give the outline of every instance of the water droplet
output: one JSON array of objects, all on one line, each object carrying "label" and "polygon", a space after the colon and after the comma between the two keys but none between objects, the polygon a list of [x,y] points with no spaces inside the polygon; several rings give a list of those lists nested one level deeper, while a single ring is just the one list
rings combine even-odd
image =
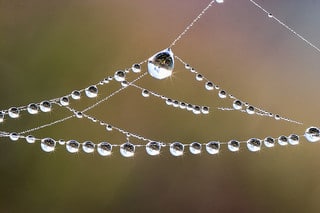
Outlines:
[{"label": "water droplet", "polygon": [[247,147],[249,151],[256,152],[261,150],[261,140],[256,138],[252,138],[248,140],[247,143]]},{"label": "water droplet", "polygon": [[276,114],[277,115],[274,115],[275,120],[280,120],[281,119],[280,115]]},{"label": "water droplet", "polygon": [[189,64],[185,64],[185,69],[189,69],[187,70],[191,69],[190,65]]},{"label": "water droplet", "polygon": [[82,148],[85,153],[93,153],[95,148],[95,144],[94,143],[90,141],[87,141],[82,144]]},{"label": "water droplet", "polygon": [[241,110],[243,105],[241,101],[239,100],[235,100],[233,103],[233,108],[236,110]]},{"label": "water droplet", "polygon": [[4,122],[5,113],[2,111],[0,111],[0,123]]},{"label": "water droplet", "polygon": [[9,134],[9,137],[11,141],[17,141],[19,138],[20,137],[19,134],[18,134],[14,132],[13,132]]},{"label": "water droplet", "polygon": [[20,110],[19,109],[15,107],[11,107],[8,111],[8,113],[9,117],[14,118],[18,118],[20,114]]},{"label": "water droplet", "polygon": [[199,154],[201,153],[202,145],[198,142],[192,142],[189,147],[189,149],[190,153],[195,154]]},{"label": "water droplet", "polygon": [[61,97],[60,100],[60,104],[63,106],[68,106],[69,104],[69,98],[65,96],[63,97]]},{"label": "water droplet", "polygon": [[223,99],[227,97],[227,95],[226,91],[222,90],[220,90],[218,94],[219,97]]},{"label": "water droplet", "polygon": [[182,143],[178,142],[173,142],[175,143],[170,144],[170,149],[169,147],[170,153],[174,156],[182,156],[184,151],[184,145]]},{"label": "water droplet", "polygon": [[50,112],[51,111],[51,107],[52,107],[50,102],[48,101],[42,101],[40,104],[40,110],[43,112]]},{"label": "water droplet", "polygon": [[81,112],[75,112],[75,114],[76,118],[80,118],[78,119],[83,118],[83,113]]},{"label": "water droplet", "polygon": [[120,70],[116,71],[114,75],[114,79],[119,82],[121,82],[125,80],[126,75],[124,71]]},{"label": "water droplet", "polygon": [[109,123],[106,127],[107,132],[108,131],[112,131],[113,128],[111,124],[110,126]]},{"label": "water droplet", "polygon": [[149,97],[150,96],[150,92],[148,90],[144,89],[142,91],[142,96],[145,97]]},{"label": "water droplet", "polygon": [[130,85],[129,84],[127,81],[122,81],[121,84],[122,87],[126,87]]},{"label": "water droplet", "polygon": [[235,140],[232,140],[228,142],[228,148],[231,152],[235,152],[239,151],[240,147],[240,142]]},{"label": "water droplet", "polygon": [[41,147],[43,151],[47,152],[51,152],[55,150],[56,142],[56,141],[51,138],[45,138],[41,140]]},{"label": "water droplet", "polygon": [[191,73],[196,73],[195,67],[194,69],[193,66],[190,70]]},{"label": "water droplet", "polygon": [[148,59],[148,73],[153,77],[160,80],[171,76],[174,68],[174,57],[172,52],[170,48],[166,49],[157,53]]},{"label": "water droplet", "polygon": [[178,102],[180,101],[174,100],[172,104],[173,107],[179,107],[180,103]]},{"label": "water droplet", "polygon": [[220,142],[215,141],[211,141],[207,143],[206,146],[206,150],[209,154],[214,155],[214,154],[218,154],[220,149]]},{"label": "water droplet", "polygon": [[97,97],[98,93],[98,89],[97,86],[93,85],[85,89],[85,93],[88,98],[93,98]]},{"label": "water droplet", "polygon": [[79,151],[80,143],[78,141],[74,140],[70,140],[66,142],[66,148],[68,152],[73,153],[77,153]]},{"label": "water droplet", "polygon": [[147,154],[151,155],[152,156],[159,155],[160,153],[161,148],[161,144],[158,142],[153,141],[149,142],[146,146],[146,150]]},{"label": "water droplet", "polygon": [[200,114],[201,113],[201,109],[200,106],[194,106],[193,109],[193,113],[196,114]]},{"label": "water droplet", "polygon": [[310,142],[318,142],[320,139],[320,132],[319,128],[315,127],[309,127],[305,132],[305,134],[304,135],[306,139]]},{"label": "water droplet", "polygon": [[59,145],[65,145],[66,141],[65,143],[65,140],[61,139],[59,140],[58,141]]},{"label": "water droplet", "polygon": [[25,136],[27,137],[25,138],[28,143],[35,143],[36,139],[34,136],[30,135],[27,135],[29,136]]},{"label": "water droplet", "polygon": [[288,138],[288,140],[289,144],[294,145],[298,145],[299,143],[299,136],[295,134],[291,134]]},{"label": "water droplet", "polygon": [[206,82],[205,87],[207,90],[213,90],[214,88],[214,84],[213,83],[209,81],[210,82]]},{"label": "water droplet", "polygon": [[271,137],[266,137],[264,140],[264,145],[269,148],[274,147],[275,143],[275,139]]},{"label": "water droplet", "polygon": [[196,73],[196,80],[198,81],[202,81],[203,80],[203,76],[202,75],[198,73],[197,75]]},{"label": "water droplet", "polygon": [[186,109],[187,108],[187,104],[183,102],[181,102],[179,106],[181,109]]},{"label": "water droplet", "polygon": [[204,114],[209,114],[209,108],[210,107],[204,106],[201,108],[201,112]]},{"label": "water droplet", "polygon": [[140,73],[141,72],[141,68],[140,64],[133,64],[132,67],[132,71],[135,73]]},{"label": "water droplet", "polygon": [[172,99],[168,98],[166,100],[166,104],[168,105],[172,105],[173,103]]},{"label": "water droplet", "polygon": [[194,108],[192,104],[187,104],[186,110],[187,109],[188,111],[192,111]]},{"label": "water droplet", "polygon": [[120,147],[120,152],[123,157],[133,157],[135,152],[135,146],[129,142],[127,142],[123,144]]},{"label": "water droplet", "polygon": [[273,14],[269,13],[268,12],[268,17],[271,18],[273,18]]},{"label": "water droplet", "polygon": [[287,137],[282,135],[282,137],[281,135],[278,139],[278,144],[282,146],[284,146],[288,145],[288,138]]},{"label": "water droplet", "polygon": [[246,112],[250,115],[255,114],[255,108],[253,106],[249,106],[246,108]]},{"label": "water droplet", "polygon": [[29,114],[37,114],[39,110],[39,108],[37,104],[33,103],[32,103],[27,106],[27,110]]},{"label": "water droplet", "polygon": [[81,98],[81,94],[80,91],[76,90],[74,90],[71,94],[72,99],[77,100],[79,100]]},{"label": "water droplet", "polygon": [[97,152],[102,156],[110,156],[112,152],[112,145],[110,143],[106,142],[102,142],[98,144],[97,147]]}]

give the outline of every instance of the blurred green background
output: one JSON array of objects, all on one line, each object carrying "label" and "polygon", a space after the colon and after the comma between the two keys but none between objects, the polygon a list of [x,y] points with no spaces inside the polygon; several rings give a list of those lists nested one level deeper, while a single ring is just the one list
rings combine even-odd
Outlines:
[{"label": "blurred green background", "polygon": [[[320,195],[319,145],[307,143],[304,139],[299,146],[264,148],[260,153],[249,153],[244,146],[239,153],[229,153],[224,146],[219,156],[211,156],[204,152],[199,157],[187,153],[181,158],[171,157],[167,148],[157,157],[148,156],[142,148],[138,148],[134,159],[123,159],[116,148],[112,157],[103,158],[96,154],[70,154],[60,145],[54,153],[43,153],[38,144],[31,145],[22,140],[14,142],[1,138],[0,147],[0,212],[214,212],[320,212],[318,199]],[[156,140],[191,142],[196,140],[203,143],[213,140],[227,141],[231,139],[245,140],[251,137],[279,136],[294,133],[301,134],[310,125],[318,125],[318,111],[320,104],[318,96],[319,62],[320,54],[295,37],[255,7],[247,0],[226,0],[224,4],[215,4],[192,29],[173,49],[174,53],[189,63],[215,83],[252,104],[293,119],[303,121],[305,125],[301,126],[266,118],[245,115],[241,113],[213,111],[207,116],[198,116],[166,106],[156,98],[144,99],[135,88],[129,88],[90,112],[94,116],[105,120],[114,125]],[[209,2],[202,0],[172,1],[138,0],[134,1],[98,0],[57,1],[41,0],[0,0],[0,71],[1,75],[0,94],[0,108],[4,109],[61,96],[99,81],[119,69],[125,69],[167,47],[176,37]],[[263,6],[315,44],[320,47],[319,13],[320,1],[301,0],[258,0]],[[141,80],[138,84],[170,97],[209,106],[228,106],[209,92],[177,63],[174,75],[171,79],[158,81],[148,76]],[[125,137],[115,132],[107,132],[102,128],[86,120],[70,120],[64,123],[35,132],[34,136],[95,141],[105,140],[118,145],[125,142]],[[70,114],[55,107],[51,113],[29,116],[25,113],[17,120],[8,119],[0,128],[7,131],[20,131],[53,121]],[[100,88],[100,99],[119,87],[116,84]],[[80,109],[95,101],[83,101],[74,105]],[[142,143],[134,139],[132,143]]]}]

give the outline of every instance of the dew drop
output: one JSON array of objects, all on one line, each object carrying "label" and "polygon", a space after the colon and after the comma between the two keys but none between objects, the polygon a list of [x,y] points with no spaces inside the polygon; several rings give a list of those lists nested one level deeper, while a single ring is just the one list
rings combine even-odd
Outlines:
[{"label": "dew drop", "polygon": [[80,91],[76,90],[74,90],[71,94],[72,99],[77,100],[79,100],[81,98],[81,94]]},{"label": "dew drop", "polygon": [[112,126],[108,124],[106,127],[107,132],[108,131],[112,131],[113,127]]},{"label": "dew drop", "polygon": [[202,75],[198,73],[197,75],[196,73],[196,80],[198,81],[202,81],[203,80],[203,76]]},{"label": "dew drop", "polygon": [[222,90],[220,90],[218,94],[219,98],[222,98],[223,99],[227,97],[227,95],[226,91]]},{"label": "dew drop", "polygon": [[235,140],[232,140],[228,142],[228,147],[229,151],[234,152],[235,152],[239,151],[240,147],[240,142]]},{"label": "dew drop", "polygon": [[2,111],[0,111],[0,123],[4,122],[5,113]]},{"label": "dew drop", "polygon": [[200,106],[194,106],[193,109],[193,113],[196,114],[200,114],[201,113],[201,109]]},{"label": "dew drop", "polygon": [[184,145],[182,143],[178,142],[173,142],[175,143],[170,144],[170,148],[169,149],[171,154],[174,156],[179,157],[177,156],[182,156],[184,151]]},{"label": "dew drop", "polygon": [[180,101],[174,100],[172,104],[173,107],[179,107],[180,103],[178,102]]},{"label": "dew drop", "polygon": [[181,102],[179,106],[181,109],[186,109],[187,108],[187,104],[183,102]]},{"label": "dew drop", "polygon": [[151,155],[152,156],[159,155],[160,153],[161,148],[161,144],[158,142],[153,141],[149,142],[146,146],[146,150],[147,154]]},{"label": "dew drop", "polygon": [[214,88],[214,84],[213,83],[209,81],[210,82],[206,82],[205,87],[207,90],[213,90]]},{"label": "dew drop", "polygon": [[123,70],[120,70],[116,71],[114,75],[114,79],[119,82],[121,82],[125,80],[126,75],[124,71]]},{"label": "dew drop", "polygon": [[214,154],[218,154],[220,149],[220,142],[216,141],[211,141],[207,143],[206,146],[206,150],[209,154],[214,155]]},{"label": "dew drop", "polygon": [[9,134],[9,137],[11,141],[17,141],[19,138],[20,137],[19,134],[18,134],[14,132],[13,132]]},{"label": "dew drop", "polygon": [[93,98],[97,97],[98,93],[98,89],[97,86],[93,85],[85,89],[85,93],[88,98]]},{"label": "dew drop", "polygon": [[288,137],[282,135],[282,137],[281,135],[278,139],[278,144],[282,146],[284,146],[288,145]]},{"label": "dew drop", "polygon": [[26,136],[25,141],[26,139],[27,143],[31,143],[29,144],[34,143],[35,143],[36,139],[34,136],[30,135]]},{"label": "dew drop", "polygon": [[188,69],[192,69],[191,68],[189,64],[185,64],[185,69],[190,70]]},{"label": "dew drop", "polygon": [[9,117],[14,118],[18,118],[20,115],[20,110],[16,107],[11,107],[8,111],[8,113]]},{"label": "dew drop", "polygon": [[299,136],[295,134],[291,134],[290,136],[289,134],[288,140],[289,144],[294,145],[298,145],[299,143]]},{"label": "dew drop", "polygon": [[255,114],[255,108],[253,106],[249,106],[246,108],[246,112],[250,115]]},{"label": "dew drop", "polygon": [[142,91],[142,96],[145,97],[149,97],[150,96],[150,92],[148,90],[144,89]]},{"label": "dew drop", "polygon": [[266,137],[264,140],[264,145],[269,148],[274,147],[275,143],[275,139],[271,137]]},{"label": "dew drop", "polygon": [[129,84],[127,81],[122,81],[121,84],[122,87],[126,87],[130,85]]},{"label": "dew drop", "polygon": [[140,73],[141,72],[141,68],[140,64],[133,64],[132,67],[132,71],[135,73]]},{"label": "dew drop", "polygon": [[170,106],[170,105],[174,104],[173,103],[172,99],[168,98],[166,100],[166,104]]},{"label": "dew drop", "polygon": [[195,154],[199,154],[201,153],[202,145],[198,142],[192,142],[189,147],[189,149],[190,153]]},{"label": "dew drop", "polygon": [[120,147],[120,152],[123,157],[133,157],[135,152],[135,146],[129,142],[127,142],[123,144]]},{"label": "dew drop", "polygon": [[43,112],[50,112],[51,111],[51,107],[52,107],[50,102],[48,101],[42,101],[40,104],[40,110]]},{"label": "dew drop", "polygon": [[172,52],[170,48],[166,49],[157,53],[148,59],[148,73],[153,77],[160,80],[171,76],[174,68],[174,57]]},{"label": "dew drop", "polygon": [[51,138],[45,138],[41,140],[41,147],[43,151],[47,152],[51,152],[55,150],[56,142],[56,141]]},{"label": "dew drop", "polygon": [[79,151],[80,143],[78,141],[74,140],[70,140],[66,142],[66,148],[68,152],[73,153],[77,153]]},{"label": "dew drop", "polygon": [[60,104],[63,106],[68,106],[69,104],[69,98],[65,96],[63,97],[61,97],[60,100]]},{"label": "dew drop", "polygon": [[235,100],[233,103],[233,108],[236,110],[241,110],[243,105],[243,103],[239,100]]},{"label": "dew drop", "polygon": [[196,73],[196,72],[195,68],[191,67],[193,68],[190,68],[190,72],[192,73]]},{"label": "dew drop", "polygon": [[112,145],[110,143],[106,142],[102,142],[98,144],[97,147],[97,152],[102,156],[110,156],[112,152]]},{"label": "dew drop", "polygon": [[204,106],[201,108],[201,112],[204,114],[209,114],[209,108],[210,107]]},{"label": "dew drop", "polygon": [[95,144],[94,143],[90,141],[87,141],[82,144],[82,148],[85,153],[93,153],[95,148]]},{"label": "dew drop", "polygon": [[281,119],[280,115],[276,114],[277,115],[274,115],[275,120],[280,120]]},{"label": "dew drop", "polygon": [[37,114],[39,112],[39,108],[37,104],[33,103],[32,103],[27,106],[27,110],[29,114]]},{"label": "dew drop", "polygon": [[318,142],[320,139],[320,132],[319,128],[315,127],[310,127],[307,129],[306,130],[304,135],[306,139],[310,142]]},{"label": "dew drop", "polygon": [[195,107],[191,104],[187,104],[186,110],[187,108],[188,111],[192,111],[194,108]]},{"label": "dew drop", "polygon": [[256,152],[261,150],[261,140],[256,138],[252,138],[248,140],[247,143],[247,147],[249,151]]},{"label": "dew drop", "polygon": [[83,118],[83,113],[81,112],[75,112],[75,114],[76,118],[80,118],[78,119]]},{"label": "dew drop", "polygon": [[268,17],[271,18],[273,18],[273,14],[269,13],[268,12]]},{"label": "dew drop", "polygon": [[59,140],[58,141],[59,145],[65,145],[66,141],[65,143],[65,140],[61,139]]}]

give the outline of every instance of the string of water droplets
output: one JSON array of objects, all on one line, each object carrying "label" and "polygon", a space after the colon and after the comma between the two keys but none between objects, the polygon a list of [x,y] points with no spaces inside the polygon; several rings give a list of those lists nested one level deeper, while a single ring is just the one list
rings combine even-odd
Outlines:
[{"label": "string of water droplets", "polygon": [[[21,112],[25,111],[32,115],[42,112],[51,112],[53,105],[64,108],[71,112],[71,115],[52,122],[16,133],[14,132],[0,131],[0,137],[7,137],[14,141],[21,139],[25,139],[28,143],[34,143],[38,140],[43,151],[48,152],[54,151],[57,144],[65,146],[67,151],[71,153],[77,153],[81,148],[86,153],[92,153],[96,150],[101,156],[109,156],[113,151],[113,147],[120,147],[120,154],[125,157],[130,157],[134,156],[136,147],[144,147],[149,155],[159,155],[162,148],[168,146],[170,153],[174,156],[180,156],[184,154],[185,147],[189,147],[190,154],[201,154],[203,145],[208,154],[215,154],[219,153],[221,145],[225,145],[232,152],[238,152],[241,144],[245,143],[248,149],[253,152],[259,151],[263,145],[268,148],[273,147],[277,143],[282,146],[289,145],[298,145],[300,141],[300,137],[304,136],[309,142],[316,142],[320,140],[320,129],[316,127],[311,127],[307,128],[304,134],[291,134],[288,136],[282,135],[278,137],[252,138],[245,140],[232,140],[224,142],[214,140],[204,143],[194,141],[190,143],[174,142],[167,142],[151,139],[125,129],[115,126],[109,122],[92,116],[87,112],[89,111],[102,103],[119,94],[128,87],[132,87],[141,91],[141,95],[146,98],[152,96],[163,101],[165,105],[192,112],[196,115],[201,114],[209,114],[210,110],[237,111],[251,115],[255,115],[269,117],[274,119],[299,124],[303,123],[267,111],[259,107],[252,105],[245,101],[232,95],[211,81],[192,66],[173,53],[172,49],[177,43],[208,10],[215,3],[223,3],[223,0],[212,0],[167,48],[157,53],[148,59],[134,65],[130,68],[116,71],[113,76],[107,77],[97,83],[80,90],[75,90],[65,96],[43,101],[39,103],[31,103],[26,106],[14,107],[4,110],[0,112],[0,122],[4,122],[6,117],[15,119],[19,117]],[[148,75],[160,80],[170,77],[174,69],[175,59],[184,65],[185,70],[194,75],[195,80],[203,84],[205,90],[216,94],[218,98],[231,101],[227,107],[215,106],[213,105],[203,106],[179,100],[163,95],[137,84],[139,80]],[[38,130],[64,122],[72,118],[83,119],[87,119],[108,131],[116,131],[124,135],[127,140],[121,144],[114,144],[104,141],[97,143],[90,141],[79,142],[73,139],[69,140],[61,139],[57,140],[50,137],[38,138],[30,134]],[[112,92],[107,96],[99,100],[90,106],[82,110],[71,107],[72,101],[81,100],[83,92],[87,98],[97,98],[99,87],[108,85],[112,81],[120,83],[120,88]],[[253,4],[267,14],[292,33],[320,53],[319,48],[274,16],[253,0],[248,0]],[[140,75],[129,83],[125,78],[130,74],[138,74]],[[138,144],[132,144],[129,138],[135,138],[144,143]],[[142,73],[142,66],[147,63],[147,72]]]}]

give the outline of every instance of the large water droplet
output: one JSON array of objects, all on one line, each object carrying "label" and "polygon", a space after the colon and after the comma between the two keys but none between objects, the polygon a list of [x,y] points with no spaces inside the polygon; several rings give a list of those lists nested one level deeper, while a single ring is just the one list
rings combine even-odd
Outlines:
[{"label": "large water droplet", "polygon": [[25,136],[27,137],[25,138],[28,143],[35,143],[36,139],[34,136],[30,135],[27,135],[29,136]]},{"label": "large water droplet", "polygon": [[9,134],[9,137],[11,141],[17,141],[19,138],[19,134],[18,134],[14,132],[13,132]]},{"label": "large water droplet", "polygon": [[219,97],[223,99],[227,97],[227,95],[226,91],[222,90],[220,90],[218,94]]},{"label": "large water droplet", "polygon": [[305,131],[305,135],[304,135],[306,139],[310,142],[318,142],[320,139],[320,132],[319,128],[315,127],[310,127]]},{"label": "large water droplet", "polygon": [[27,110],[29,114],[37,114],[39,110],[39,108],[37,104],[33,103],[32,103],[27,106]]},{"label": "large water droplet", "polygon": [[205,87],[207,90],[213,90],[214,88],[214,84],[213,83],[209,81],[210,82],[206,82]]},{"label": "large water droplet", "polygon": [[14,118],[18,118],[20,114],[20,110],[16,107],[11,107],[8,111],[8,113],[9,117]]},{"label": "large water droplet", "polygon": [[77,100],[79,100],[81,98],[81,94],[80,91],[76,90],[74,90],[71,94],[72,99]]},{"label": "large water droplet", "polygon": [[146,146],[146,150],[147,154],[151,155],[152,156],[159,155],[160,153],[161,148],[161,144],[158,142],[153,141],[149,142]]},{"label": "large water droplet", "polygon": [[85,89],[85,93],[87,97],[92,98],[93,98],[97,97],[98,93],[98,89],[97,86],[93,85]]},{"label": "large water droplet", "polygon": [[190,153],[195,154],[200,154],[201,152],[202,145],[198,142],[192,142],[189,147],[189,149]]},{"label": "large water droplet", "polygon": [[114,79],[119,82],[125,81],[126,74],[125,73],[123,70],[119,70],[117,71],[116,71],[114,75]]},{"label": "large water droplet", "polygon": [[281,135],[278,139],[278,144],[282,146],[284,146],[288,145],[288,137],[282,135],[282,137]]},{"label": "large water droplet", "polygon": [[214,154],[218,154],[220,149],[220,142],[216,141],[211,141],[207,143],[206,146],[206,150],[209,154],[214,155]]},{"label": "large water droplet", "polygon": [[243,103],[239,100],[235,100],[233,103],[233,108],[237,110],[241,110],[243,105]]},{"label": "large water droplet", "polygon": [[87,141],[82,144],[82,148],[85,153],[93,153],[95,148],[95,144],[94,143],[90,141]]},{"label": "large water droplet", "polygon": [[138,73],[141,72],[141,68],[140,64],[133,64],[132,66],[132,70],[134,73]]},{"label": "large water droplet", "polygon": [[294,145],[298,145],[299,143],[299,136],[295,134],[291,134],[290,136],[289,134],[288,140],[289,144]]},{"label": "large water droplet", "polygon": [[274,147],[275,143],[275,139],[271,137],[266,137],[264,140],[264,145],[269,148]]},{"label": "large water droplet", "polygon": [[247,147],[249,151],[256,152],[261,150],[261,140],[256,138],[252,138],[248,140],[247,143]]},{"label": "large water droplet", "polygon": [[78,141],[74,140],[69,140],[68,142],[67,140],[66,147],[67,151],[71,153],[77,153],[79,151],[80,143]]},{"label": "large water droplet", "polygon": [[240,142],[235,140],[232,140],[228,142],[228,148],[231,152],[235,152],[239,151],[240,147]]},{"label": "large water droplet", "polygon": [[253,106],[249,106],[246,108],[246,112],[250,115],[255,114],[255,108]]},{"label": "large water droplet", "polygon": [[166,49],[157,53],[148,59],[148,73],[153,77],[160,80],[168,77],[172,75],[172,72],[174,68],[174,57],[172,52],[170,48]]},{"label": "large water droplet", "polygon": [[129,142],[127,142],[123,144],[120,147],[120,152],[123,157],[133,157],[135,152],[135,146]]},{"label": "large water droplet", "polygon": [[42,150],[46,152],[50,152],[54,151],[56,145],[56,141],[51,138],[45,138],[41,140],[41,146]]},{"label": "large water droplet", "polygon": [[40,104],[40,110],[43,112],[50,112],[51,111],[51,107],[52,107],[50,102],[48,101],[42,101]]},{"label": "large water droplet", "polygon": [[142,96],[145,97],[149,97],[150,96],[150,92],[148,90],[144,89],[142,91]]},{"label": "large water droplet", "polygon": [[97,147],[97,152],[102,156],[107,156],[111,155],[112,151],[112,145],[110,143],[106,142],[102,142],[98,144]]},{"label": "large water droplet", "polygon": [[69,104],[69,98],[67,97],[61,97],[60,100],[60,104],[63,106],[68,106]]},{"label": "large water droplet", "polygon": [[170,149],[169,147],[170,153],[174,156],[182,156],[184,151],[184,145],[182,143],[178,142],[173,142],[175,143],[170,144]]}]

